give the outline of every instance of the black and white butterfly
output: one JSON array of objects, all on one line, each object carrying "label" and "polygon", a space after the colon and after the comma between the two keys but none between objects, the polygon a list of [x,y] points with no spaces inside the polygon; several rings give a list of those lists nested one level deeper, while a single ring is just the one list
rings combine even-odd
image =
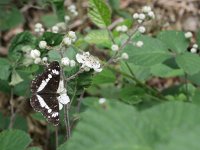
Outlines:
[{"label": "black and white butterfly", "polygon": [[60,80],[60,74],[61,72],[59,63],[56,61],[52,61],[48,66],[43,73],[39,75],[33,80],[32,79],[31,88],[32,96],[30,102],[35,111],[37,111],[41,112],[48,122],[53,123],[53,125],[58,125],[59,123],[59,110],[61,110],[63,106],[63,105],[67,104],[70,100],[68,96],[67,97],[67,92],[65,88],[64,89],[64,84],[63,80]]}]

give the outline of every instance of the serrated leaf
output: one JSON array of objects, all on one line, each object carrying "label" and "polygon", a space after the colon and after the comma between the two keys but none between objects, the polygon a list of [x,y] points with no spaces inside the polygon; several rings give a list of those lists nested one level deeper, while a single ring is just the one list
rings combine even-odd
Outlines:
[{"label": "serrated leaf", "polygon": [[179,67],[184,70],[187,74],[192,75],[193,75],[199,72],[200,70],[199,63],[200,65],[200,57],[198,55],[190,53],[185,53],[181,55],[179,55],[176,57],[176,61]]},{"label": "serrated leaf", "polygon": [[111,14],[110,10],[108,6],[104,1],[105,0],[89,0],[89,10],[88,15],[92,22],[97,25],[97,26],[101,28],[105,28],[107,26],[111,23]]},{"label": "serrated leaf", "polygon": [[151,66],[156,64],[161,63],[167,59],[168,59],[171,57],[167,50],[167,48],[164,43],[163,44],[160,40],[147,36],[142,35],[140,36],[136,36],[133,40],[133,42],[142,41],[143,41],[144,45],[143,46],[139,48],[132,44],[127,45],[124,49],[124,51],[128,53],[129,57],[128,62],[134,63],[136,65],[147,66]]},{"label": "serrated leaf", "polygon": [[184,75],[184,71],[181,69],[175,69],[171,68],[166,65],[162,64],[158,64],[151,67],[151,73],[155,76],[167,78],[165,77],[171,77],[180,76]]},{"label": "serrated leaf", "polygon": [[105,30],[91,30],[86,36],[84,39],[87,43],[92,44],[103,45],[101,46],[109,47],[111,46],[111,42],[107,31]]},{"label": "serrated leaf", "polygon": [[159,39],[166,44],[169,49],[173,51],[178,53],[185,52],[187,50],[188,44],[189,44],[187,39],[185,37],[183,32],[177,31],[163,31],[159,33],[157,37]]},{"label": "serrated leaf", "polygon": [[0,144],[1,150],[25,150],[26,147],[30,144],[31,140],[31,139],[25,132],[18,130],[6,130],[0,133]]}]

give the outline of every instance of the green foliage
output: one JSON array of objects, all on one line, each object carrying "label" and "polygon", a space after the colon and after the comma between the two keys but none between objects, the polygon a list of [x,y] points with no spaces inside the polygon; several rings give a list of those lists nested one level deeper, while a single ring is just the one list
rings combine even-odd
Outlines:
[{"label": "green foliage", "polygon": [[[23,15],[21,13],[16,7],[12,5],[12,6],[8,8],[8,7],[5,6],[7,5],[0,5],[0,31],[8,30],[9,29],[15,27],[21,23],[23,23],[24,19]],[[9,1],[8,2],[9,4]]]},{"label": "green foliage", "polygon": [[65,12],[64,5],[64,0],[52,0],[52,4],[55,12],[56,12],[57,17],[59,21],[64,21]]},{"label": "green foliage", "polygon": [[25,150],[25,149],[29,144],[31,141],[30,137],[25,132],[18,130],[6,130],[0,133],[0,144],[1,150],[14,150],[12,149],[19,150]]},{"label": "green foliage", "polygon": [[169,53],[167,52],[167,48],[164,43],[157,39],[148,36],[140,35],[142,36],[138,36],[132,40],[135,42],[139,41],[143,41],[144,45],[143,46],[139,48],[135,46],[132,44],[127,45],[124,50],[126,52],[129,54],[129,59],[128,61],[133,63],[136,65],[146,66],[150,66],[161,63],[165,60],[171,57]]},{"label": "green foliage", "polygon": [[62,42],[63,36],[64,35],[50,32],[45,32],[43,35],[42,40],[46,41],[48,44],[48,45],[52,46],[56,46],[60,44]]},{"label": "green foliage", "polygon": [[[167,143],[174,143],[173,139],[181,140],[186,141],[175,145],[179,148],[183,147],[183,144],[187,146],[190,142],[185,140],[187,139],[188,129],[190,130],[190,137],[199,139],[199,134],[195,133],[196,130],[192,131],[189,129],[198,127],[198,123],[200,122],[200,118],[195,116],[194,114],[199,113],[199,108],[191,104],[180,103],[176,103],[172,102],[159,105],[147,110],[141,112],[137,112],[133,107],[128,106],[121,103],[112,103],[106,102],[104,108],[101,107],[93,109],[92,108],[83,113],[80,123],[77,126],[71,139],[66,143],[60,146],[58,150],[71,149],[89,150],[104,149],[114,150],[129,149],[134,150],[142,149],[140,150],[157,148],[155,149],[161,150],[163,145]],[[174,134],[174,130],[176,134]]]},{"label": "green foliage", "polygon": [[172,51],[177,53],[181,53],[186,51],[188,46],[188,41],[185,37],[183,32],[177,31],[163,31],[159,33],[157,37],[159,39],[166,44],[167,48]]},{"label": "green foliage", "polygon": [[116,78],[114,73],[111,71],[107,69],[104,69],[103,71],[93,77],[92,82],[94,84],[98,84],[111,83],[115,82]]},{"label": "green foliage", "polygon": [[88,15],[92,22],[97,25],[97,26],[101,28],[105,28],[107,26],[111,23],[111,13],[110,9],[106,3],[105,4],[104,0],[89,0],[89,10]]},{"label": "green foliage", "polygon": [[109,47],[111,46],[111,42],[107,31],[105,30],[93,30],[91,31],[86,35],[85,40],[87,42],[90,44],[103,45],[101,46]]},{"label": "green foliage", "polygon": [[0,75],[0,79],[3,80],[7,80],[9,78],[10,72],[10,66],[11,68],[9,61],[8,60],[4,58],[0,58],[0,69],[1,67]]},{"label": "green foliage", "polygon": [[200,62],[200,59],[198,55],[190,53],[185,53],[176,57],[176,61],[179,67],[185,71],[187,73],[191,75],[193,75],[199,72],[200,70],[199,66]]}]

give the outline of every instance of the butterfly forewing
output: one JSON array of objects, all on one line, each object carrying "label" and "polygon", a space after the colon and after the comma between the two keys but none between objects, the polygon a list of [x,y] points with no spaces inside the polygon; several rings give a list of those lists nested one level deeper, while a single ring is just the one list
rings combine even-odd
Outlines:
[{"label": "butterfly forewing", "polygon": [[40,112],[44,115],[47,120],[55,125],[58,125],[59,121],[59,104],[57,98],[58,94],[56,93],[59,85],[60,77],[60,67],[58,62],[54,61],[47,67],[43,73],[39,75],[32,81],[31,88],[32,95],[31,100],[31,105],[35,110]]}]

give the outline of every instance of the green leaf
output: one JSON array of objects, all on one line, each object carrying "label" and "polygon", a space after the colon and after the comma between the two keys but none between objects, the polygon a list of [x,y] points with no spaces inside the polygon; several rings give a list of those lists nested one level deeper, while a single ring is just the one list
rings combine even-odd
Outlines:
[{"label": "green leaf", "polygon": [[[61,145],[58,150],[72,149],[85,150],[100,150],[104,149],[115,150],[120,150],[124,149],[129,150],[154,150],[152,149],[160,150],[162,149],[158,147],[163,144],[167,144],[174,139],[177,141],[177,147],[182,147],[182,143],[189,147],[190,142],[187,142],[187,136],[189,132],[190,140],[195,140],[200,138],[199,133],[199,129],[195,129],[197,128],[200,122],[200,116],[196,115],[200,113],[200,108],[192,104],[187,103],[175,102],[166,102],[155,106],[149,109],[139,112],[137,112],[134,108],[129,106],[122,103],[116,103],[108,101],[105,105],[89,109],[82,114],[80,121],[76,127],[73,134],[71,138],[68,142]],[[200,146],[199,142],[192,142],[192,145]],[[178,142],[179,139],[180,139],[186,142]],[[194,132],[190,132],[194,128]],[[192,150],[196,150],[196,149],[192,147]],[[197,130],[197,135],[195,132]]]},{"label": "green leaf", "polygon": [[6,130],[0,133],[0,144],[1,150],[25,150],[26,147],[30,144],[31,140],[31,139],[25,132],[18,130]]},{"label": "green leaf", "polygon": [[45,32],[43,35],[42,40],[45,40],[48,44],[48,45],[52,46],[56,46],[60,44],[62,42],[63,36],[62,34],[55,33],[49,32]]},{"label": "green leaf", "polygon": [[101,28],[105,28],[107,26],[111,23],[111,14],[110,9],[106,3],[102,0],[89,0],[89,10],[88,15],[92,22],[97,25],[97,26]]},{"label": "green leaf", "polygon": [[193,75],[199,72],[200,70],[199,63],[200,65],[200,57],[198,55],[190,53],[185,53],[181,55],[179,55],[176,57],[176,61],[179,67],[184,70],[187,74],[192,75]]},{"label": "green leaf", "polygon": [[108,1],[110,5],[112,8],[112,9],[117,10],[120,8],[120,0],[110,0]]},{"label": "green leaf", "polygon": [[151,73],[155,76],[167,78],[168,77],[173,77],[180,76],[184,75],[184,71],[181,69],[175,69],[171,68],[166,65],[162,64],[158,64],[151,67]]},{"label": "green leaf", "polygon": [[23,80],[18,73],[14,70],[12,72],[11,78],[11,82],[9,84],[10,86],[14,86],[22,82]]},{"label": "green leaf", "polygon": [[114,83],[116,79],[115,74],[111,71],[107,69],[104,69],[104,70],[93,77],[92,83],[95,84],[99,84],[110,83]]},{"label": "green leaf", "polygon": [[1,67],[0,75],[0,79],[3,80],[7,80],[10,75],[11,71],[10,72],[10,67],[11,67],[8,60],[4,58],[0,58],[0,69]]},{"label": "green leaf", "polygon": [[53,7],[55,11],[59,21],[64,21],[65,12],[64,5],[64,0],[52,0]]},{"label": "green leaf", "polygon": [[200,47],[200,29],[199,29],[196,35],[196,40],[199,47]]},{"label": "green leaf", "polygon": [[26,150],[43,150],[39,147],[30,147]]},{"label": "green leaf", "polygon": [[59,22],[57,16],[53,14],[48,14],[46,15],[42,15],[41,18],[42,22],[45,26],[49,28],[55,25],[55,24]]},{"label": "green leaf", "polygon": [[111,46],[111,42],[107,31],[105,30],[91,30],[86,36],[84,40],[88,43],[91,44],[101,45],[107,47],[111,48],[109,47]]},{"label": "green leaf", "polygon": [[171,57],[167,50],[167,48],[160,40],[147,36],[146,36],[140,35],[142,36],[137,36],[132,40],[135,42],[139,41],[143,41],[144,45],[143,46],[139,48],[135,46],[132,44],[127,45],[124,49],[124,51],[128,53],[129,57],[128,61],[135,64],[136,65],[147,66],[151,66],[156,64],[161,63],[165,60]]},{"label": "green leaf", "polygon": [[177,53],[185,52],[187,50],[188,44],[189,44],[187,39],[185,37],[183,32],[177,31],[163,31],[159,33],[157,37],[159,39],[166,44],[169,49]]},{"label": "green leaf", "polygon": [[0,5],[0,31],[9,30],[7,29],[13,28],[20,24],[21,23],[25,22],[24,21],[23,15],[21,13],[15,6],[6,7],[6,5],[4,6],[5,5]]}]

